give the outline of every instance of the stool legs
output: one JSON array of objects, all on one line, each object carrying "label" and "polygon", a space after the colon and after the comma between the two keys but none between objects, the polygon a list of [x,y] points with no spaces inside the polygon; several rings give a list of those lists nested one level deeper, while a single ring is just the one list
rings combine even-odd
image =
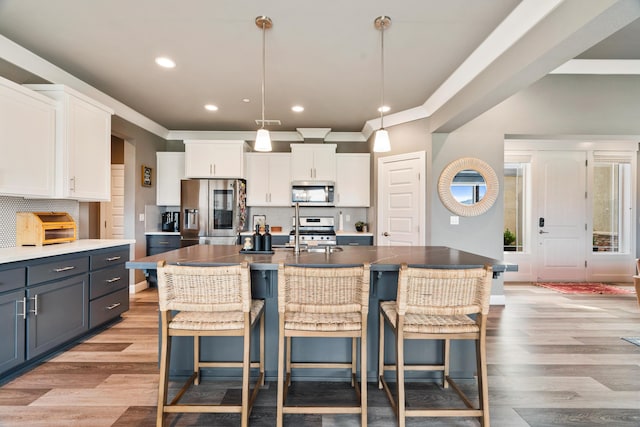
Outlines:
[{"label": "stool legs", "polygon": [[284,362],[285,356],[284,352],[285,348],[284,327],[284,320],[280,319],[278,347],[278,361],[277,370],[278,374],[277,391],[277,412],[276,427],[282,427],[283,425],[284,387]]},{"label": "stool legs", "polygon": [[[164,410],[168,393],[169,362],[168,360],[171,349],[171,339],[168,335],[166,328],[163,327],[161,339],[162,341],[160,359],[160,370],[158,394],[157,416],[156,425],[159,426],[164,426]],[[162,312],[162,316],[167,316],[166,312]],[[163,325],[165,323],[163,318]]]}]

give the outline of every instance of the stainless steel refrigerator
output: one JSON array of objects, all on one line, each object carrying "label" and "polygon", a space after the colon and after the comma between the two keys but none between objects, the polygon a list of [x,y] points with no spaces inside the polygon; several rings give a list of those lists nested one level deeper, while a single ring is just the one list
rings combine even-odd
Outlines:
[{"label": "stainless steel refrigerator", "polygon": [[233,245],[237,244],[238,234],[245,230],[246,216],[246,181],[241,179],[183,179],[181,183],[181,225],[180,230],[183,247],[199,243],[206,244],[228,244]]}]

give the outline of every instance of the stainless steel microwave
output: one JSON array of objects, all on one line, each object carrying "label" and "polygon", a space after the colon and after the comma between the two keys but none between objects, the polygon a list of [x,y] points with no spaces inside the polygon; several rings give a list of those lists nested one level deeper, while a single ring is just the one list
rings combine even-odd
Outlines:
[{"label": "stainless steel microwave", "polygon": [[333,181],[292,181],[291,198],[292,204],[298,203],[302,206],[334,206],[335,184]]}]

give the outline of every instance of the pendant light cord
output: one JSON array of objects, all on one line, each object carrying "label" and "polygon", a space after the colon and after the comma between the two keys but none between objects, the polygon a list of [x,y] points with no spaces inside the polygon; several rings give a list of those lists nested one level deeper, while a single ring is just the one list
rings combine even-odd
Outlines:
[{"label": "pendant light cord", "polygon": [[380,87],[380,129],[384,129],[384,32],[385,26],[384,17],[380,17],[383,18],[380,22],[380,80],[381,78]]},{"label": "pendant light cord", "polygon": [[384,36],[385,26],[383,21],[380,28],[381,34],[381,95],[380,118],[381,118],[380,129],[384,129],[383,119],[384,113],[384,83],[385,79],[384,74]]},{"label": "pendant light cord", "polygon": [[261,88],[262,102],[261,106],[262,114],[262,124],[261,128],[264,129],[265,123],[265,80],[266,70],[265,72],[266,66],[266,45],[265,41],[266,35],[266,27],[265,29],[266,22],[263,21],[262,24],[262,84]]}]

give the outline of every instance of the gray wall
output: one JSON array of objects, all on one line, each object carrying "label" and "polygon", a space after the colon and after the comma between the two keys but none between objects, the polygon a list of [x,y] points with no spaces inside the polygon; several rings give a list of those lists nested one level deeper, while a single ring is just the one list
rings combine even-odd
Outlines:
[{"label": "gray wall", "polygon": [[[135,252],[135,258],[146,256],[145,221],[139,221],[139,215],[145,213],[145,205],[156,205],[156,189],[157,181],[155,174],[151,187],[142,187],[141,182],[141,169],[142,165],[153,167],[154,174],[157,173],[156,156],[156,151],[166,151],[167,141],[117,116],[112,117],[112,133],[125,141],[124,153],[125,169],[125,222],[125,237],[136,239]],[[143,281],[144,277],[142,271],[136,270],[135,283]],[[128,189],[133,189],[133,193]]]},{"label": "gray wall", "polygon": [[[475,217],[460,217],[460,225],[449,225],[449,219],[452,214],[441,203],[436,190],[438,176],[447,164],[460,157],[475,157],[483,160],[493,167],[498,176],[501,188],[504,184],[502,175],[505,137],[525,137],[533,139],[613,139],[640,140],[640,76],[603,76],[549,75],[453,132],[446,134],[429,134],[428,120],[421,120],[389,128],[393,151],[383,156],[422,150],[427,150],[427,211],[431,222],[426,243],[434,245],[446,245],[499,259],[503,258],[502,246],[503,220],[503,195],[501,191],[494,206],[485,214]],[[493,295],[503,294],[502,279],[494,281]],[[377,178],[377,160],[381,155],[373,155],[372,166],[374,184]],[[637,227],[638,242],[640,238],[640,227]]]}]

